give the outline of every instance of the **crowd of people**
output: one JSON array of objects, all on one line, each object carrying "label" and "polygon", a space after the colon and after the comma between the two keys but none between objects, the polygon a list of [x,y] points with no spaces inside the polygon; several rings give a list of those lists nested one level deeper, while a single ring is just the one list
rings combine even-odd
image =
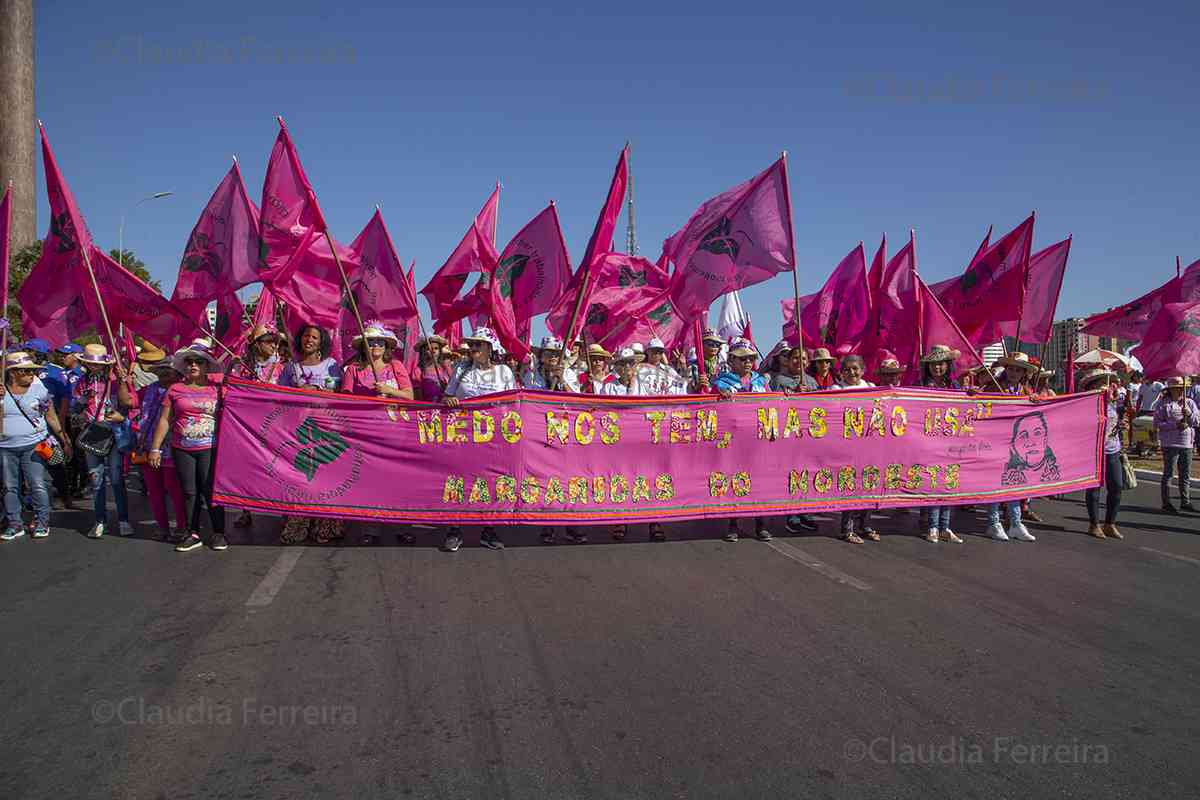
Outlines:
[{"label": "crowd of people", "polygon": [[[120,364],[104,345],[28,341],[6,352],[0,449],[5,518],[0,541],[50,535],[51,492],[65,511],[90,492],[94,517],[86,535],[97,539],[109,532],[108,493],[113,492],[118,535],[133,535],[126,478],[139,475],[159,536],[183,553],[203,546],[202,514],[207,517],[211,550],[227,549],[225,511],[213,502],[213,477],[220,380],[227,374],[280,385],[402,400],[422,400],[456,406],[459,401],[522,387],[543,391],[628,396],[708,394],[724,398],[743,392],[795,393],[901,385],[906,369],[891,353],[877,353],[871,375],[861,354],[832,355],[826,348],[808,349],[796,341],[782,341],[763,358],[751,340],[703,331],[701,352],[670,350],[658,338],[609,350],[599,343],[565,345],[558,337],[546,336],[523,363],[504,352],[492,330],[480,326],[455,349],[437,334],[417,341],[416,368],[406,369],[398,336],[381,323],[370,321],[353,341],[354,356],[346,362],[334,357],[331,333],[317,325],[301,325],[290,340],[271,324],[254,328],[243,357],[219,359],[209,340],[198,340],[172,354],[144,341],[131,365]],[[1090,536],[1122,539],[1116,521],[1131,471],[1125,456],[1134,427],[1152,427],[1163,455],[1162,506],[1164,513],[1196,512],[1189,495],[1190,462],[1200,424],[1200,387],[1179,375],[1161,383],[1143,383],[1140,376],[1097,365],[1078,374],[1076,388],[1106,392],[1105,485],[1086,492]],[[997,392],[1039,400],[1054,395],[1046,380],[1054,374],[1022,351],[1008,354],[990,366],[965,367],[960,351],[934,344],[921,356],[919,385],[947,390]],[[1036,541],[1023,520],[1041,520],[1028,500],[989,505],[987,535],[996,540]],[[326,518],[287,517],[280,531],[281,544],[328,543],[345,538],[344,521]],[[952,506],[932,506],[919,510],[916,534],[933,543],[963,543],[952,527]],[[839,538],[854,544],[881,540],[867,509],[841,512]],[[788,532],[817,531],[817,522],[803,513],[784,519]],[[494,550],[505,547],[494,525],[480,530],[480,545]],[[447,530],[442,549],[454,552],[464,543],[461,529]],[[767,519],[754,518],[754,537],[766,541],[772,538]],[[579,528],[567,525],[562,534],[567,542],[584,543],[588,537]],[[363,542],[376,544],[384,532],[380,525],[365,525]],[[744,533],[733,518],[723,537],[733,543]],[[560,540],[557,529],[546,526],[540,536],[547,545]],[[648,532],[652,541],[666,539],[665,527],[654,522]],[[619,542],[630,533],[626,524],[608,531]],[[395,526],[402,544],[415,541],[405,526]],[[254,520],[243,511],[232,524],[247,528]],[[1177,475],[1179,506],[1171,501],[1170,483]]]}]

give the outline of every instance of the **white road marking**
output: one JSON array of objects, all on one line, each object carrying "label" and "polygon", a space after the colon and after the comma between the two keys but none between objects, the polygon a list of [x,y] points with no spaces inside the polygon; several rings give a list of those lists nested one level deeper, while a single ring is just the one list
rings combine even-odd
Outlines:
[{"label": "white road marking", "polygon": [[777,539],[767,543],[775,551],[841,584],[847,585],[862,591],[868,591],[872,588],[862,581],[841,571],[821,561],[815,557],[788,542],[781,541]]},{"label": "white road marking", "polygon": [[284,550],[277,559],[246,601],[247,606],[260,607],[269,605],[280,590],[306,549],[298,546]]},{"label": "white road marking", "polygon": [[1183,556],[1147,547],[1140,547],[1139,549],[1159,555],[1200,566],[1200,559]]}]

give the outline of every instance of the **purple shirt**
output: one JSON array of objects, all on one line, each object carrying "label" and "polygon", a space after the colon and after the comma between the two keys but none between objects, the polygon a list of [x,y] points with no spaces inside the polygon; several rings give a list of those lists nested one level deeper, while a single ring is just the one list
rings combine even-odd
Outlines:
[{"label": "purple shirt", "polygon": [[[1164,448],[1173,447],[1191,449],[1195,442],[1194,427],[1200,424],[1200,411],[1194,401],[1184,396],[1178,402],[1165,393],[1156,406],[1154,422],[1158,431],[1160,446]],[[1187,423],[1181,430],[1178,424],[1181,420]]]}]

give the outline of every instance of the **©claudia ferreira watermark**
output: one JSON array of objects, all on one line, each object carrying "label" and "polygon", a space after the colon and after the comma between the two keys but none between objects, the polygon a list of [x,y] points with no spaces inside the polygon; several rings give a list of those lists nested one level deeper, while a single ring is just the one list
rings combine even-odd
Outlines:
[{"label": "\u00a9claudia ferreira watermark", "polygon": [[156,41],[137,34],[96,41],[92,50],[100,63],[142,67],[229,65],[320,65],[328,66],[356,64],[358,58],[357,49],[350,43],[323,43],[292,41],[267,41],[249,35],[233,40]]},{"label": "\u00a9claudia ferreira watermark", "polygon": [[1023,78],[1001,75],[975,77],[951,75],[928,77],[915,77],[892,74],[853,76],[844,80],[845,93],[855,98],[929,104],[1016,103],[1060,102],[1065,103],[1097,102],[1108,98],[1112,91],[1109,84],[1084,76],[1061,78]]},{"label": "\u00a9claudia ferreira watermark", "polygon": [[175,705],[151,702],[141,696],[129,696],[112,700],[102,699],[92,704],[90,711],[93,722],[102,725],[142,726],[287,727],[355,727],[358,723],[358,709],[355,705],[333,704],[279,704],[266,702],[256,697],[247,697],[235,702],[218,701],[202,697],[186,703]]},{"label": "\u00a9claudia ferreira watermark", "polygon": [[846,761],[896,765],[955,766],[984,764],[1033,765],[1106,765],[1112,762],[1112,749],[1104,743],[1085,742],[1073,738],[1068,741],[1042,742],[1023,741],[1015,737],[997,736],[990,740],[976,741],[954,736],[943,739],[921,742],[902,741],[894,737],[877,737],[870,739],[852,739],[845,742],[843,751]]}]

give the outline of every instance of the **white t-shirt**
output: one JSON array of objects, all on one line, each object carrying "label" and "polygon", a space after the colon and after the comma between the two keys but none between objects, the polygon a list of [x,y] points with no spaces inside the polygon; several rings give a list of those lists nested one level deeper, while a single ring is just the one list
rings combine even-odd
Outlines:
[{"label": "white t-shirt", "polygon": [[687,381],[679,375],[675,369],[665,363],[654,366],[644,364],[639,366],[637,372],[637,381],[641,384],[642,392],[647,395],[655,396],[674,395],[682,395],[687,393]]},{"label": "white t-shirt", "polygon": [[626,387],[619,379],[615,379],[602,385],[600,394],[614,396],[639,396],[647,394],[641,386],[637,377],[635,376],[630,386]]},{"label": "white t-shirt", "polygon": [[841,382],[836,383],[832,388],[837,389],[847,389],[870,388],[876,387],[873,383],[861,379],[855,384],[848,384]]},{"label": "white t-shirt", "polygon": [[515,389],[517,384],[510,367],[501,364],[493,365],[484,371],[471,364],[467,364],[457,370],[448,383],[445,393],[463,399],[467,399],[494,393]]},{"label": "white t-shirt", "polygon": [[[547,390],[547,380],[540,370],[527,369],[523,375],[522,384],[526,389]],[[577,378],[573,370],[564,369],[562,376],[562,388],[556,391],[579,392],[579,386]]]},{"label": "white t-shirt", "polygon": [[1142,386],[1138,396],[1138,409],[1140,413],[1147,413],[1153,411],[1166,385],[1159,381],[1145,382]]}]

